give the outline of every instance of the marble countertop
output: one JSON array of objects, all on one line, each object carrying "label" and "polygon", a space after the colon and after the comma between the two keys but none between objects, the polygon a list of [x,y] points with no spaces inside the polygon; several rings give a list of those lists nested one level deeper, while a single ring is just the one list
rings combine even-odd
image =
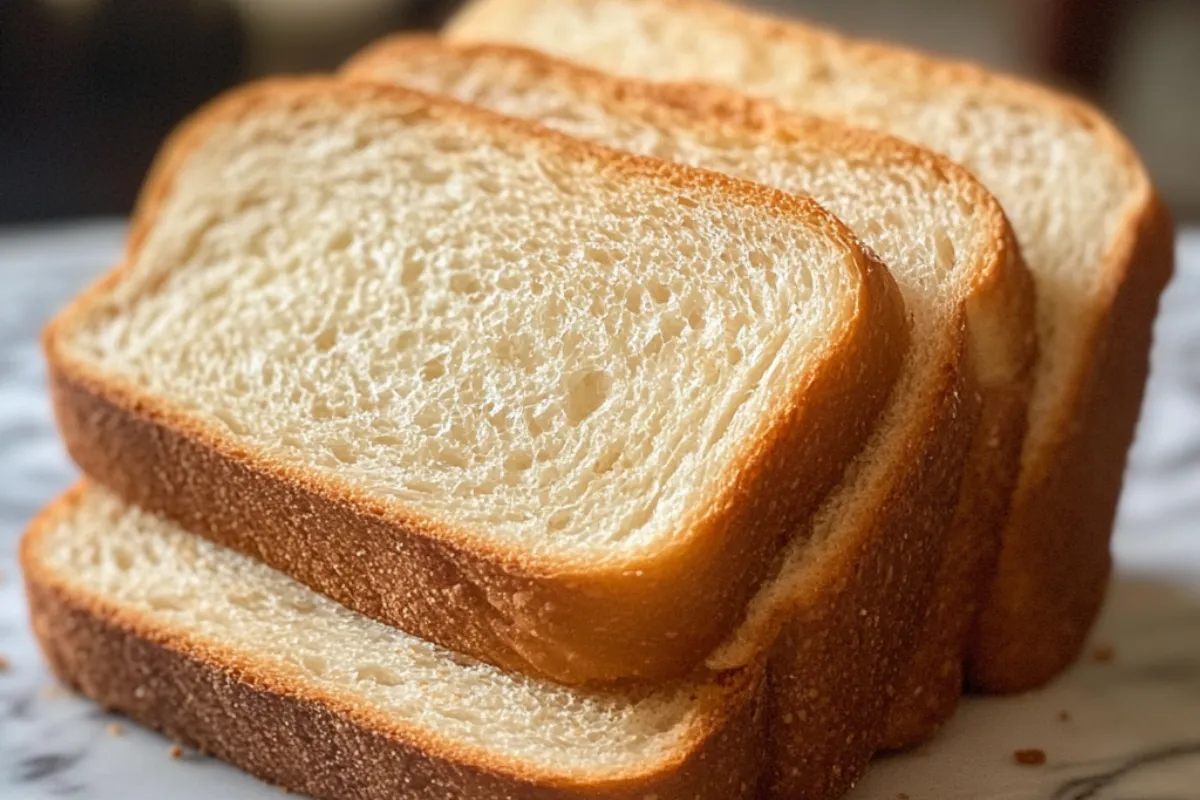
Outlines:
[{"label": "marble countertop", "polygon": [[[878,760],[853,800],[1133,800],[1200,800],[1200,533],[1200,291],[1200,230],[1181,235],[1177,276],[1167,293],[1158,325],[1152,378],[1123,497],[1115,545],[1119,566],[1108,604],[1088,655],[1069,674],[1044,691],[1012,699],[970,699],[938,738],[918,751]],[[228,798],[235,800],[278,797],[280,792],[214,760],[193,754],[172,760],[169,741],[106,713],[56,687],[42,663],[28,631],[15,551],[20,531],[34,512],[73,480],[75,473],[54,435],[36,336],[46,318],[116,257],[124,230],[116,221],[0,232],[0,654],[8,664],[0,674],[0,798],[39,800],[62,797],[114,800]],[[1025,749],[1044,750],[1045,765],[1018,766],[1013,753]]]}]

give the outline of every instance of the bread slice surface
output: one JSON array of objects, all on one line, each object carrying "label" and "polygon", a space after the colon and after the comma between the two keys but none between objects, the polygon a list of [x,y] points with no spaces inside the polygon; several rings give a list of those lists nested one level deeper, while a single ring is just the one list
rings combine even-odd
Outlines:
[{"label": "bread slice surface", "polygon": [[405,90],[316,79],[269,82],[235,92],[200,113],[168,143],[150,177],[133,226],[125,264],[60,316],[45,337],[58,416],[69,449],[84,470],[127,499],[263,560],[363,613],[504,666],[578,683],[684,675],[727,634],[778,550],[829,490],[868,436],[902,365],[908,334],[902,299],[890,275],[842,224],[811,201],[716,175],[596,147],[523,123]]},{"label": "bread slice surface", "polygon": [[[972,585],[964,579],[943,593],[939,569],[956,575],[987,559],[972,550],[995,544],[995,527],[974,525],[979,503],[955,505],[964,469],[974,498],[997,479],[1010,486],[1016,472],[1032,350],[1019,332],[1033,326],[1029,281],[997,203],[964,171],[925,151],[881,135],[792,114],[709,87],[652,85],[612,78],[520,48],[449,43],[403,36],[375,45],[352,60],[342,73],[349,79],[395,82],[441,92],[608,144],[674,159],[814,196],[846,220],[891,267],[914,317],[912,355],[880,426],[843,484],[777,565],[775,577],[754,600],[742,626],[708,662],[715,668],[737,667],[771,653],[770,729],[775,732],[772,791],[783,797],[802,789],[809,796],[838,796],[860,774],[872,752],[886,742],[884,724],[894,696],[928,681],[925,663],[906,664],[913,649],[931,635],[953,643],[949,668],[960,674],[966,615],[951,606]],[[957,629],[941,629],[948,614]],[[981,393],[977,376],[990,375]]]},{"label": "bread slice surface", "polygon": [[[1076,657],[1100,605],[1111,563],[1108,543],[1125,460],[1144,387],[1152,321],[1173,260],[1171,222],[1134,151],[1106,118],[1084,103],[968,64],[941,59],[884,44],[857,40],[802,23],[779,20],[708,0],[482,0],[469,5],[447,29],[452,38],[499,41],[534,47],[622,75],[661,80],[701,80],[729,86],[796,111],[822,114],[891,133],[945,154],[970,169],[999,200],[1012,223],[1037,287],[1036,325],[1040,346],[1019,478],[1004,525],[996,578],[978,599],[983,608],[970,642],[969,677],[974,686],[989,691],[1022,691],[1048,681]],[[920,730],[922,710],[915,708],[897,727]],[[956,692],[952,675],[938,692],[945,694]]]},{"label": "bread slice surface", "polygon": [[59,678],[99,702],[282,786],[318,797],[398,798],[643,797],[719,798],[752,796],[761,726],[755,712],[759,671],[661,687],[651,694],[587,692],[500,671],[354,613],[254,560],[218,546],[121,500],[103,488],[81,484],[43,512],[22,541],[21,556],[35,633]]}]

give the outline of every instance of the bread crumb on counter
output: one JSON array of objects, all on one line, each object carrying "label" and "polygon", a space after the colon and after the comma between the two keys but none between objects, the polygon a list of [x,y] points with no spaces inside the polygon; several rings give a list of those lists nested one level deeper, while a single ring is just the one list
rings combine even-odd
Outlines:
[{"label": "bread crumb on counter", "polygon": [[6,672],[11,668],[11,664],[7,657],[0,655],[0,673]]},{"label": "bread crumb on counter", "polygon": [[1106,644],[1100,644],[1095,647],[1092,652],[1092,658],[1095,663],[1100,664],[1108,664],[1113,663],[1116,657],[1116,650],[1112,645]]},{"label": "bread crumb on counter", "polygon": [[1044,750],[1036,748],[1021,749],[1014,752],[1014,759],[1016,763],[1025,766],[1038,766],[1043,765],[1047,762],[1047,757]]},{"label": "bread crumb on counter", "polygon": [[179,745],[177,744],[172,746],[168,752],[170,758],[177,761],[182,759],[184,755],[184,749]]},{"label": "bread crumb on counter", "polygon": [[110,722],[105,729],[107,734],[112,737],[119,737],[123,735],[124,729],[120,723],[114,722]]}]

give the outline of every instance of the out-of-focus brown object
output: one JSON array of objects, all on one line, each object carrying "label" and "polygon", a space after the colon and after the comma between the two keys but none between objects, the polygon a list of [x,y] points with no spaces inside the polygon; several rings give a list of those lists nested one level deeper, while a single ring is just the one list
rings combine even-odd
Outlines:
[{"label": "out-of-focus brown object", "polygon": [[309,0],[78,0],[0,0],[0,222],[82,215],[128,213],[150,159],[169,130],[193,109],[226,88],[263,72],[328,71],[367,42],[396,29],[438,26],[457,4],[454,0]]},{"label": "out-of-focus brown object", "polygon": [[1040,72],[1058,77],[1070,87],[1094,98],[1102,97],[1110,79],[1121,32],[1131,10],[1130,0],[1025,0],[1032,29],[1033,57]]},{"label": "out-of-focus brown object", "polygon": [[241,78],[244,51],[240,22],[225,3],[187,0],[99,0],[71,16],[38,0],[1,0],[0,11],[0,219],[31,219],[77,213],[127,213],[149,158],[170,127],[199,104]]}]

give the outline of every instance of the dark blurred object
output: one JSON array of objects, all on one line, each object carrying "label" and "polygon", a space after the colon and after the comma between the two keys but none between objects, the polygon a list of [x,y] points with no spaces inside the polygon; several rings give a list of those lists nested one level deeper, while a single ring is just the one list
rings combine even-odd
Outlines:
[{"label": "dark blurred object", "polygon": [[[41,0],[0,0],[0,222],[128,212],[157,146],[179,120],[217,93],[262,71],[329,70],[361,45],[393,29],[438,26],[456,3],[436,0],[381,0],[352,20],[351,4],[333,0],[329,4],[265,3],[260,0],[103,0],[51,4]],[[283,30],[255,28],[247,22],[268,11],[289,24]],[[308,29],[297,35],[301,22],[312,18]],[[321,25],[327,17],[340,25]]]},{"label": "dark blurred object", "polygon": [[1033,26],[1034,58],[1038,72],[1056,77],[1071,88],[1094,98],[1102,97],[1112,76],[1120,36],[1131,12],[1131,0],[1025,0],[1031,12],[1029,16]]},{"label": "dark blurred object", "polygon": [[97,4],[79,19],[66,20],[35,0],[5,0],[0,6],[0,50],[3,54],[0,81],[0,219],[30,219],[81,213],[124,213],[129,209],[150,156],[166,133],[183,116],[243,75],[243,38],[237,14],[225,4],[171,0],[109,0]]}]

